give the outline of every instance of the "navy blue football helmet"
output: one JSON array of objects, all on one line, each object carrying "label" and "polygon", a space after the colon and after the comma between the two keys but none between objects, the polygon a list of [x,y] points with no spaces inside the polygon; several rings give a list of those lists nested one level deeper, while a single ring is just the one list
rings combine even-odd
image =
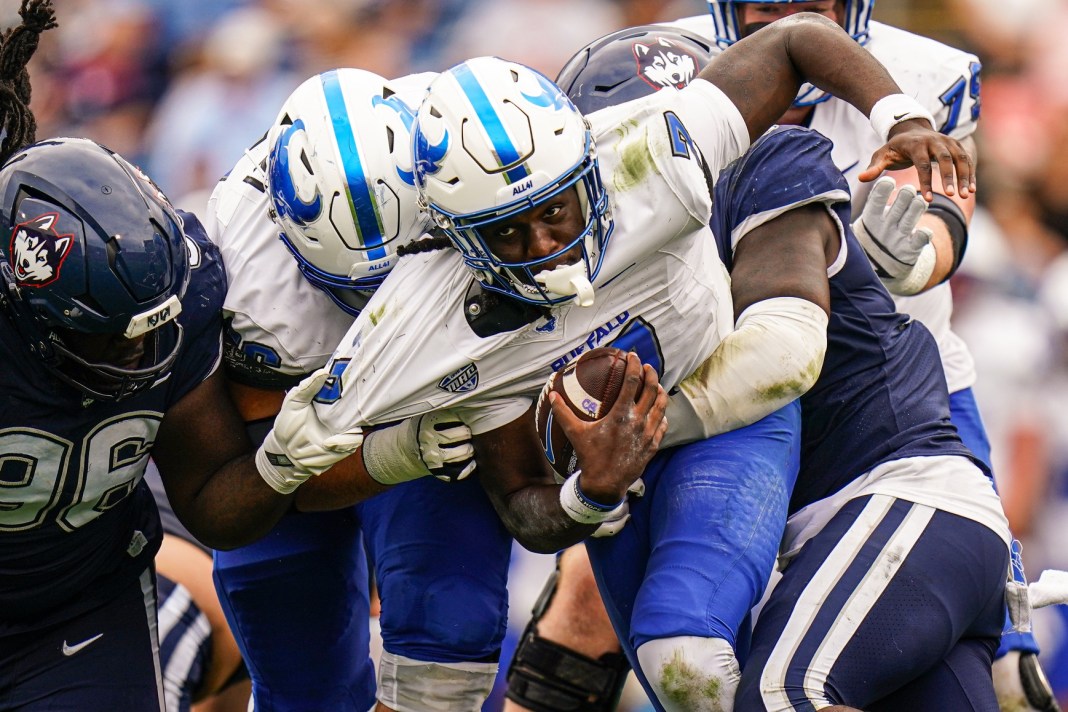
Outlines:
[{"label": "navy blue football helmet", "polygon": [[[709,8],[714,22],[716,43],[721,48],[726,48],[738,41],[744,36],[747,28],[741,26],[738,14],[738,6],[746,4],[785,4],[804,3],[810,0],[709,0]],[[844,16],[840,22],[853,39],[865,46],[869,40],[871,16],[875,0],[841,0]],[[813,106],[829,99],[831,95],[806,81],[801,87],[793,103],[794,108],[803,108]]]},{"label": "navy blue football helmet", "polygon": [[679,89],[689,83],[712,59],[712,49],[708,41],[688,32],[665,25],[647,25],[624,29],[604,36],[592,42],[575,54],[565,65],[556,79],[556,84],[561,87],[580,111],[586,114],[648,95],[667,87]]},{"label": "navy blue football helmet", "polygon": [[[64,138],[39,142],[16,153],[0,169],[0,228],[8,237],[0,239],[0,304],[32,351],[58,378],[97,400],[118,400],[147,387],[169,372],[181,347],[181,327],[176,320],[189,279],[191,264],[181,221],[162,192],[144,173],[111,151],[89,140]],[[118,365],[85,357],[76,346],[94,337],[143,338],[143,355]]]}]

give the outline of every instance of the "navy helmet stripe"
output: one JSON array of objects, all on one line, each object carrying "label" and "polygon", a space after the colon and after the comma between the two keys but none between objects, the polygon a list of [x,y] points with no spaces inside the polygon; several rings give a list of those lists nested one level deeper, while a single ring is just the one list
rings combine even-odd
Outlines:
[{"label": "navy helmet stripe", "polygon": [[517,182],[527,177],[529,172],[525,164],[519,162],[521,158],[496,111],[478,80],[468,66],[464,64],[454,69],[454,76],[470,102],[486,131],[502,167],[517,164],[505,172],[506,177],[509,184]]},{"label": "navy helmet stripe", "polygon": [[357,149],[354,132],[345,103],[337,71],[333,70],[321,74],[321,79],[345,177],[347,197],[352,216],[364,245],[368,249],[367,260],[385,259],[388,255],[383,245],[384,240],[377,203]]}]

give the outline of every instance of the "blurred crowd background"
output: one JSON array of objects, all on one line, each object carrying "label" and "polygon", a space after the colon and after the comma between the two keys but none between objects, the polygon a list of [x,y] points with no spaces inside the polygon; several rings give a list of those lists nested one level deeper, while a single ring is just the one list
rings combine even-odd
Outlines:
[{"label": "blurred crowd background", "polygon": [[[179,206],[198,212],[216,181],[267,128],[287,95],[307,76],[337,66],[363,67],[391,78],[415,71],[440,70],[471,56],[494,54],[521,61],[553,77],[571,53],[595,37],[623,27],[702,13],[708,6],[698,0],[315,0],[64,0],[57,5],[60,28],[45,34],[30,68],[39,138],[61,135],[89,136],[138,162]],[[982,118],[980,124],[979,205],[965,262],[955,278],[955,327],[972,348],[979,372],[976,394],[993,441],[998,483],[1013,530],[1023,541],[1024,560],[1033,579],[1043,568],[1068,568],[1068,77],[1068,0],[877,0],[873,17],[975,52],[983,61]],[[1068,704],[1068,614],[1046,608],[1034,618],[1043,663],[1064,704]],[[516,553],[513,617],[520,628],[550,566],[550,559]],[[0,0],[0,25],[17,24],[18,0]]]}]

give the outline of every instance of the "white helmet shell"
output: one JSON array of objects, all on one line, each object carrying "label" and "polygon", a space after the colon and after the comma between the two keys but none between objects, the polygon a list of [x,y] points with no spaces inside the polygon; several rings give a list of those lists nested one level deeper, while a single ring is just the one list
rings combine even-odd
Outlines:
[{"label": "white helmet shell", "polygon": [[426,216],[418,209],[410,153],[410,133],[415,110],[403,101],[387,80],[371,72],[355,69],[334,69],[311,78],[300,85],[286,101],[268,134],[269,153],[266,178],[274,217],[307,279],[326,290],[374,290],[396,262],[398,247],[421,235],[427,224]]},{"label": "white helmet shell", "polygon": [[[453,241],[486,288],[537,304],[552,304],[582,296],[587,304],[591,290],[586,284],[595,278],[612,225],[607,208],[607,197],[601,185],[589,125],[564,93],[546,77],[525,65],[484,56],[461,63],[435,78],[419,110],[413,140],[419,200]],[[587,228],[562,250],[534,262],[505,263],[494,256],[478,232],[480,227],[529,209],[580,183],[586,189],[578,193],[587,212]],[[543,265],[581,242],[584,247],[583,277],[561,295],[534,278]]]}]

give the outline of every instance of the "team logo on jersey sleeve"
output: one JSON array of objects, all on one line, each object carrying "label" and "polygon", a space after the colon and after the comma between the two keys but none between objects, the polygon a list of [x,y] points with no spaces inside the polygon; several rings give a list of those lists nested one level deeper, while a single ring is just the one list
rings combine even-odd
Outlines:
[{"label": "team logo on jersey sleeve", "polygon": [[449,392],[456,393],[465,393],[474,390],[478,384],[479,376],[477,367],[474,363],[470,363],[448,375],[439,382],[438,387]]},{"label": "team logo on jersey sleeve", "polygon": [[59,278],[60,270],[69,252],[74,240],[73,234],[59,234],[55,228],[58,213],[47,213],[16,226],[11,239],[10,252],[16,283],[21,287],[30,287],[39,288],[49,285]]},{"label": "team logo on jersey sleeve", "polygon": [[543,333],[551,333],[556,330],[557,322],[557,316],[550,316],[544,320],[544,322],[534,328],[536,332]]},{"label": "team logo on jersey sleeve", "polygon": [[638,74],[641,78],[656,89],[671,87],[680,89],[688,85],[697,73],[697,62],[691,54],[670,40],[658,38],[656,42],[649,44],[638,42],[634,43],[633,48]]}]

